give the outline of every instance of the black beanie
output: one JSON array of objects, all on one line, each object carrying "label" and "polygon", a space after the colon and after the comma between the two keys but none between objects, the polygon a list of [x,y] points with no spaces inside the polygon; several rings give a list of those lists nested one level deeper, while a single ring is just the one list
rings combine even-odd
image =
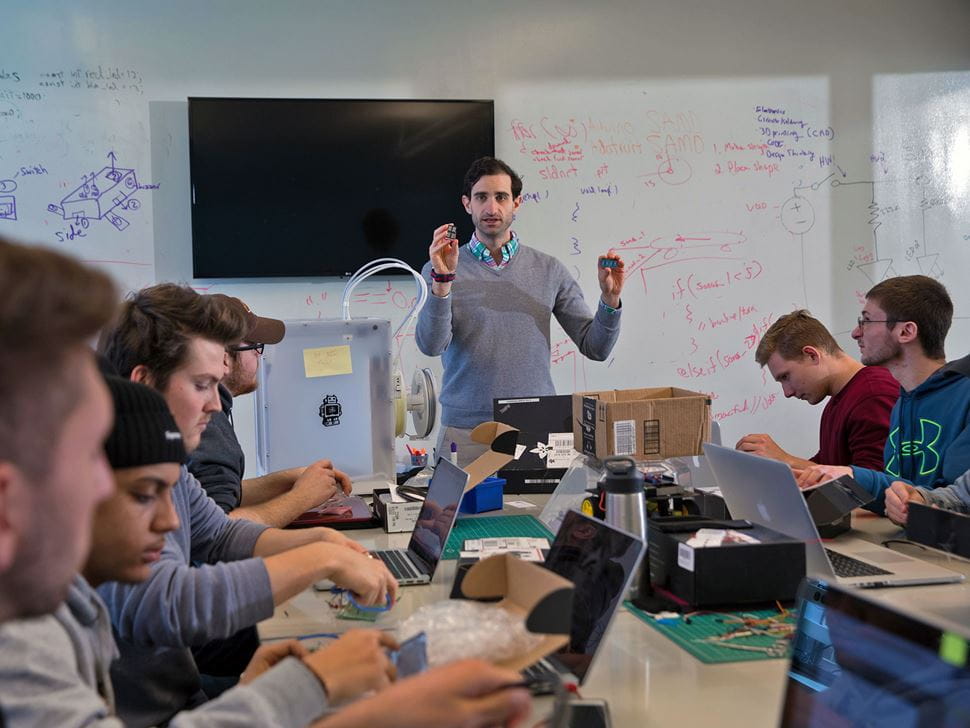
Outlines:
[{"label": "black beanie", "polygon": [[188,460],[180,432],[163,397],[156,391],[144,385],[116,376],[106,376],[105,380],[112,395],[115,415],[114,426],[105,444],[105,451],[111,467],[116,469],[171,462],[181,464]]}]

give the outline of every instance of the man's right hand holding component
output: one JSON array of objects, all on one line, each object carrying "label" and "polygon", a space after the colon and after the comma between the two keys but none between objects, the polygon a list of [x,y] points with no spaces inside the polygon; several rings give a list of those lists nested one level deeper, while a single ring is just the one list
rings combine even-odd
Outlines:
[{"label": "man's right hand holding component", "polygon": [[[438,227],[434,232],[432,242],[429,248],[429,256],[432,266],[432,294],[439,297],[445,297],[450,294],[452,280],[458,265],[459,251],[456,229],[454,223],[448,223]],[[435,280],[439,276],[449,280]]]}]

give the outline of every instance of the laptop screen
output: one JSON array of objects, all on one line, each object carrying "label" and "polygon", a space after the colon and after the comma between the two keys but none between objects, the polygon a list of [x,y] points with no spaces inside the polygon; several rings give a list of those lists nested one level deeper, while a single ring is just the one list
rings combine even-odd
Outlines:
[{"label": "laptop screen", "polygon": [[569,511],[565,516],[545,562],[547,568],[573,582],[574,590],[572,623],[569,643],[551,658],[574,674],[580,681],[584,680],[596,651],[616,610],[621,603],[634,576],[643,551],[643,542],[634,536],[618,530],[597,519],[588,517],[576,511]]},{"label": "laptop screen", "polygon": [[893,609],[821,581],[807,580],[799,596],[799,616],[781,721],[781,726],[838,726],[863,725],[903,727],[970,725],[970,669],[967,664],[970,629],[953,625],[945,627]]},{"label": "laptop screen", "polygon": [[428,564],[429,574],[433,574],[451,531],[465,487],[469,476],[466,472],[446,460],[439,458],[428,486],[428,492],[418,516],[408,547],[408,551],[414,553]]}]

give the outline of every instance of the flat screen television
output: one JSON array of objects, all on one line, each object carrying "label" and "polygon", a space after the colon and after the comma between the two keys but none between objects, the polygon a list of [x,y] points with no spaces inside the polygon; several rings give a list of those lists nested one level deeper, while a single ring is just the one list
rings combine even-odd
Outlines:
[{"label": "flat screen television", "polygon": [[471,234],[471,223],[460,202],[462,177],[473,159],[494,154],[494,105],[493,101],[206,98],[188,99],[193,257],[194,276],[198,278],[345,276],[377,257],[397,257],[418,269],[425,263],[433,229],[446,222],[457,223],[460,239]]}]

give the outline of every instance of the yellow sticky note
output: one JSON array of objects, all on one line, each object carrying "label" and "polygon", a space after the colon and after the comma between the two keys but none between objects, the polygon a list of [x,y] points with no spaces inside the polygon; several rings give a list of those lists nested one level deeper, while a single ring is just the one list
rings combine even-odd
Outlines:
[{"label": "yellow sticky note", "polygon": [[339,375],[352,373],[352,364],[350,346],[346,345],[323,347],[303,350],[305,375],[308,378]]}]

